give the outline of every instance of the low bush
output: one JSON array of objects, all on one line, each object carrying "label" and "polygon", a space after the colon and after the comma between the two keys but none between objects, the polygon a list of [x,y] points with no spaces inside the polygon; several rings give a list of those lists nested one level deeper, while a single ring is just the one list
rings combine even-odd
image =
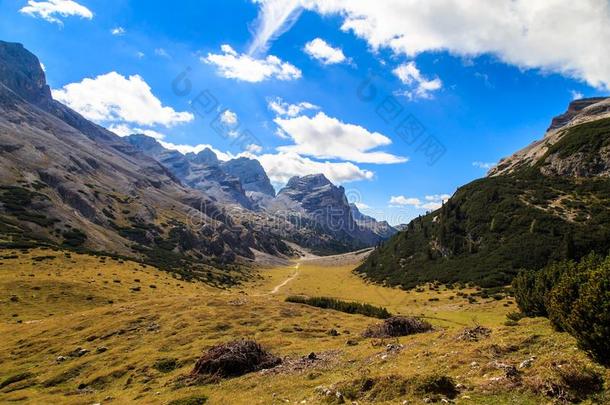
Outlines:
[{"label": "low bush", "polygon": [[303,304],[320,308],[331,309],[351,314],[357,314],[382,319],[390,318],[392,315],[388,312],[386,308],[373,306],[373,305],[354,302],[348,302],[326,297],[316,297],[290,296],[286,298],[287,302]]},{"label": "low bush", "polygon": [[194,376],[211,376],[217,378],[237,377],[252,372],[275,367],[281,363],[281,359],[265,350],[256,342],[252,340],[239,340],[215,346],[209,349],[197,362],[192,373]]},{"label": "low bush", "polygon": [[363,337],[380,338],[385,338],[406,336],[418,333],[423,333],[432,330],[432,325],[422,319],[415,317],[395,316],[390,318],[389,318],[380,323],[371,325],[362,333]]},{"label": "low bush", "polygon": [[190,397],[173,400],[168,403],[168,405],[202,405],[207,403],[208,398],[205,396],[192,396]]},{"label": "low bush", "polygon": [[566,261],[550,265],[536,273],[526,272],[517,277],[513,285],[517,302],[522,312],[529,316],[548,316],[556,330],[568,332],[576,338],[579,347],[601,364],[610,365],[610,256],[604,258],[595,254],[589,254],[578,263]]}]

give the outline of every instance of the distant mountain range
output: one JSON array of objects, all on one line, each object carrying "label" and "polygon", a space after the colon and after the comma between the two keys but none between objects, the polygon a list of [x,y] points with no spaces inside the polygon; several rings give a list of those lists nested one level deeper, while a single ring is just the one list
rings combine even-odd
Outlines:
[{"label": "distant mountain range", "polygon": [[577,259],[592,251],[606,254],[610,248],[610,98],[595,98],[573,101],[565,113],[555,118],[544,138],[503,160],[487,176],[460,188],[440,209],[415,220],[375,251],[358,270],[372,280],[409,288],[426,281],[438,280],[444,282],[473,282],[485,286],[507,285],[521,268],[537,270],[553,260]]},{"label": "distant mountain range", "polygon": [[98,251],[141,258],[161,267],[180,269],[189,277],[207,271],[206,266],[254,260],[258,252],[281,256],[294,253],[286,241],[294,242],[320,253],[335,253],[374,245],[386,237],[387,231],[377,232],[375,227],[360,226],[354,218],[342,188],[334,186],[322,175],[293,178],[277,195],[258,160],[241,158],[223,162],[210,150],[185,155],[164,148],[153,139],[139,134],[123,138],[87,120],[79,114],[53,99],[38,58],[18,44],[0,41],[0,230],[0,245],[16,247],[43,244]]},{"label": "distant mountain range", "polygon": [[157,160],[186,185],[205,193],[226,206],[231,206],[233,215],[249,221],[261,224],[270,232],[322,254],[344,252],[374,245],[397,231],[384,221],[380,223],[371,217],[362,215],[355,206],[349,205],[343,188],[335,186],[322,174],[291,178],[283,189],[276,193],[267,175],[258,160],[243,157],[221,162],[214,152],[207,148],[197,154],[183,154],[165,148],[153,138],[139,134],[124,138],[139,151]]}]

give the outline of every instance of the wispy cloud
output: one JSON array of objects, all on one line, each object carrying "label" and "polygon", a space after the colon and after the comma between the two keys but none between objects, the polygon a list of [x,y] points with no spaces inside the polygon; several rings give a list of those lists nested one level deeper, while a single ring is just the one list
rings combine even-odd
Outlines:
[{"label": "wispy cloud", "polygon": [[441,208],[443,203],[447,201],[451,196],[448,194],[436,194],[434,195],[429,195],[425,196],[423,200],[419,198],[413,197],[406,197],[402,195],[396,196],[391,196],[389,203],[389,207],[403,207],[410,206],[414,207],[418,209],[428,210],[432,211]]},{"label": "wispy cloud", "polygon": [[93,13],[86,7],[72,0],[57,0],[39,1],[29,0],[26,6],[22,7],[19,11],[20,13],[29,15],[35,17],[41,18],[49,22],[63,25],[62,17],[77,16],[82,18],[91,20],[93,17]]},{"label": "wispy cloud", "polygon": [[301,0],[253,0],[259,7],[259,13],[251,28],[253,38],[248,49],[248,54],[252,56],[264,55],[268,51],[271,42],[291,28],[298,19],[302,11]]},{"label": "wispy cloud", "polygon": [[493,162],[488,162],[476,161],[472,163],[473,166],[478,168],[488,170],[496,166],[498,164]]},{"label": "wispy cloud", "polygon": [[210,53],[206,56],[199,59],[204,63],[215,66],[219,75],[226,78],[255,83],[274,78],[281,80],[292,80],[299,79],[302,75],[301,70],[289,63],[281,60],[277,57],[272,55],[258,59],[246,54],[239,54],[230,46],[226,44],[221,46],[222,54],[214,54]]},{"label": "wispy cloud", "polygon": [[304,48],[305,53],[314,59],[325,65],[337,64],[345,62],[347,59],[341,48],[333,47],[321,38],[315,38],[315,39],[307,43]]},{"label": "wispy cloud", "polygon": [[424,76],[416,66],[415,62],[412,61],[401,65],[394,69],[393,72],[405,86],[409,87],[405,90],[399,91],[399,95],[403,95],[412,100],[420,98],[423,99],[428,99],[432,98],[432,93],[441,89],[442,87],[442,81],[437,77],[429,79]]},{"label": "wispy cloud", "polygon": [[117,36],[121,36],[125,34],[126,32],[126,31],[123,27],[119,26],[117,26],[110,31],[112,35]]}]

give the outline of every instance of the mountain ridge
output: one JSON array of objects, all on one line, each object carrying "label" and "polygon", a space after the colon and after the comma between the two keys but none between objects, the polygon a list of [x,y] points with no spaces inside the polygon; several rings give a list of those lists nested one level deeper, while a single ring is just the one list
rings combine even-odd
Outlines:
[{"label": "mountain ridge", "polygon": [[437,280],[445,283],[470,282],[486,287],[507,285],[522,268],[536,270],[556,260],[579,259],[592,251],[605,254],[610,247],[610,98],[603,98],[571,105],[567,112],[554,119],[545,137],[503,161],[485,177],[462,186],[440,209],[412,221],[407,227],[374,251],[358,269],[361,274],[374,281],[411,288],[423,283]]}]

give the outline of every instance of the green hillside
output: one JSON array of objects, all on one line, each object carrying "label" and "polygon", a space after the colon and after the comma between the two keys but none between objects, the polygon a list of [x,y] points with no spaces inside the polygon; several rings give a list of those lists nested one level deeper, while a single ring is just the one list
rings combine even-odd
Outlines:
[{"label": "green hillside", "polygon": [[412,221],[407,228],[379,247],[357,271],[374,281],[411,288],[422,282],[437,280],[445,283],[460,282],[472,282],[485,287],[507,285],[521,268],[538,269],[553,261],[568,258],[578,259],[591,251],[606,253],[610,246],[610,179],[603,177],[544,176],[540,171],[553,159],[568,160],[581,171],[599,173],[599,151],[610,142],[610,119],[605,119],[573,127],[564,134],[533,167],[528,165],[508,175],[479,179],[461,188],[441,209]]}]

